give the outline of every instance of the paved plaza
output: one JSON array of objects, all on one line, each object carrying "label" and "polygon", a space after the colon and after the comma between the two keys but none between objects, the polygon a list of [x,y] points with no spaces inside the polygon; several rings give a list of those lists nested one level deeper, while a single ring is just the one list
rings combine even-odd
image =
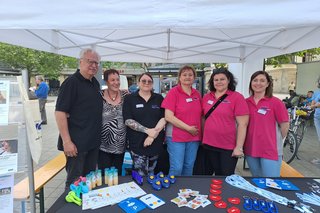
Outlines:
[{"label": "paved plaza", "polygon": [[[316,139],[316,134],[314,126],[308,126],[307,131],[300,147],[298,155],[301,160],[295,159],[290,165],[300,172],[305,176],[310,177],[320,177],[320,165],[315,165],[309,162],[316,157],[320,157],[319,151],[320,149],[320,143]],[[34,166],[34,170],[42,166],[47,162],[56,156],[59,152],[56,147],[57,143],[58,132],[54,117],[54,113],[55,103],[56,97],[49,97],[49,102],[46,106],[47,110],[48,124],[43,127],[43,133],[42,131],[43,139],[43,149],[41,157],[39,164]],[[63,170],[47,184],[46,184],[44,188],[45,200],[45,209],[47,210],[56,200],[60,196],[64,190],[64,183],[66,176],[65,170]],[[238,162],[236,173],[245,176],[251,176],[250,172],[247,169],[243,169],[243,159]],[[25,171],[24,173],[19,173],[15,175],[15,184],[28,175]],[[16,201],[14,203],[14,213],[17,213],[21,211],[20,202]],[[37,212],[39,212],[39,206],[37,203]]]}]

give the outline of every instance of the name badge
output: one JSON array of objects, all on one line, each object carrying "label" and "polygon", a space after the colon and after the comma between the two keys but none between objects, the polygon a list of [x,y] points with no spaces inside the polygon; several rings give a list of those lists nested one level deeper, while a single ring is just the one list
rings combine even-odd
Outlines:
[{"label": "name badge", "polygon": [[208,103],[210,105],[214,104],[213,103],[213,101],[212,100],[208,100],[207,104]]},{"label": "name badge", "polygon": [[137,103],[136,108],[143,108],[145,106],[142,104],[138,104]]},{"label": "name badge", "polygon": [[191,98],[187,98],[186,101],[188,103],[193,101],[193,99]]},{"label": "name badge", "polygon": [[264,115],[267,113],[267,110],[262,108],[258,110],[258,113]]}]

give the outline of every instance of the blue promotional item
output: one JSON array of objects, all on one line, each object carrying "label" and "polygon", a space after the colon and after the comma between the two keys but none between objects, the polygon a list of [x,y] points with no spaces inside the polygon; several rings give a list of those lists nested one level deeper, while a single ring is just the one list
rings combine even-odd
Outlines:
[{"label": "blue promotional item", "polygon": [[156,179],[155,175],[152,173],[149,174],[147,179],[148,183],[152,184]]},{"label": "blue promotional item", "polygon": [[133,170],[132,171],[132,179],[139,185],[143,185],[143,178],[137,171]]},{"label": "blue promotional item", "polygon": [[162,186],[161,184],[161,180],[157,179],[152,183],[153,190],[154,189],[158,191],[161,190]]},{"label": "blue promotional item", "polygon": [[164,200],[163,200],[155,195],[153,194],[148,194],[140,198],[140,199],[148,208],[153,209],[160,207],[160,206],[165,204]]},{"label": "blue promotional item", "polygon": [[118,206],[122,209],[127,213],[135,213],[140,211],[146,208],[145,204],[141,201],[139,199],[133,198],[128,198],[118,203]]},{"label": "blue promotional item", "polygon": [[253,199],[253,204],[252,205],[254,210],[259,211],[261,210],[261,206],[259,201],[258,198],[253,198],[252,201]]},{"label": "blue promotional item", "polygon": [[174,184],[176,181],[176,179],[174,175],[170,174],[166,177],[168,177],[171,184]]},{"label": "blue promotional item", "polygon": [[252,210],[253,206],[252,208],[252,201],[250,197],[244,196],[243,197],[244,201],[243,206],[244,209],[248,211]]},{"label": "blue promotional item", "polygon": [[161,179],[161,183],[162,187],[167,188],[171,187],[170,186],[170,182],[168,178],[167,177],[163,177],[165,178]]},{"label": "blue promotional item", "polygon": [[157,175],[158,180],[159,179],[163,179],[165,177],[163,172],[159,172]]},{"label": "blue promotional item", "polygon": [[[267,183],[266,178],[253,178],[252,180],[255,184],[257,186],[260,188],[264,189],[269,188],[274,188],[282,190],[292,191],[296,191],[300,190],[300,189],[289,181],[288,180],[274,179],[268,179],[269,181],[269,183]],[[270,183],[270,180],[272,180],[274,185],[273,187]]]}]

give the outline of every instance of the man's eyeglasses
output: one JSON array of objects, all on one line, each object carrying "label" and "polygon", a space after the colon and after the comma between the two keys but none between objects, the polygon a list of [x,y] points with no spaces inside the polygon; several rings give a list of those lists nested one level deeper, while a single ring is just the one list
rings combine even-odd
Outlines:
[{"label": "man's eyeglasses", "polygon": [[151,84],[154,82],[151,80],[147,80],[144,79],[140,81],[144,84],[148,84],[146,83]]},{"label": "man's eyeglasses", "polygon": [[92,66],[93,65],[98,66],[101,64],[98,62],[93,60],[87,59],[84,58],[89,65]]}]

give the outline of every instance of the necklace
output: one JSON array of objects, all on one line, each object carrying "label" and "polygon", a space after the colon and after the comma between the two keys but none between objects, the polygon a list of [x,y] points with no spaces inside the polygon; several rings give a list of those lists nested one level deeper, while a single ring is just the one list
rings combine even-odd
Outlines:
[{"label": "necklace", "polygon": [[107,88],[107,92],[109,97],[112,101],[115,101],[117,99],[118,95],[119,92],[117,92],[115,97],[114,98],[112,97],[111,96],[108,89]]}]

